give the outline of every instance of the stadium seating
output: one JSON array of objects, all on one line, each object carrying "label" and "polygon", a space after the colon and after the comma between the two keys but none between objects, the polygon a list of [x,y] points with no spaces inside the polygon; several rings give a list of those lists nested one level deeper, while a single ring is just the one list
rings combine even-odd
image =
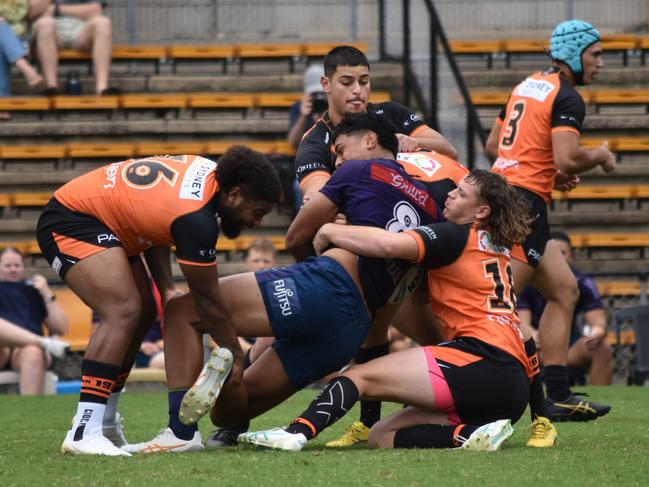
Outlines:
[{"label": "stadium seating", "polygon": [[92,333],[92,310],[81,301],[81,299],[68,288],[57,288],[54,290],[58,302],[68,318],[69,322],[69,329],[68,333],[60,337],[71,344],[70,351],[85,351],[89,339]]}]

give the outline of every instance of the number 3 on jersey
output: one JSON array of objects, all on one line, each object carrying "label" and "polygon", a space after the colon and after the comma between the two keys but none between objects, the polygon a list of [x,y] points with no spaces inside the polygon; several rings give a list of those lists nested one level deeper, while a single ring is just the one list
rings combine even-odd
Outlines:
[{"label": "number 3 on jersey", "polygon": [[[504,266],[504,273],[502,270],[498,259],[483,260],[484,274],[486,278],[490,279],[493,284],[493,294],[490,295],[487,303],[489,311],[496,312],[501,311],[510,312],[515,305],[515,298],[513,288],[513,282],[511,266],[508,261]],[[502,277],[503,273],[507,277],[505,282]]]},{"label": "number 3 on jersey", "polygon": [[513,106],[510,112],[506,125],[502,130],[502,136],[500,144],[500,148],[509,149],[514,143],[518,134],[519,123],[520,123],[523,117],[525,109],[525,101],[520,101]]},{"label": "number 3 on jersey", "polygon": [[175,184],[178,176],[178,172],[167,165],[158,161],[144,159],[131,162],[125,166],[122,172],[122,176],[125,182],[130,186],[137,189],[147,189],[156,186],[163,178],[172,188]]}]

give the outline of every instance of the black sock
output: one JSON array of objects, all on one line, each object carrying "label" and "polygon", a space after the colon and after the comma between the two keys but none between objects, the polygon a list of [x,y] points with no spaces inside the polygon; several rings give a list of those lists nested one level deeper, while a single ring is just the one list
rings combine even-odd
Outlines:
[{"label": "black sock", "polygon": [[[374,424],[380,420],[381,410],[381,401],[368,401],[362,400],[360,406],[360,420],[366,427],[371,428]],[[384,344],[368,348],[361,348],[355,356],[354,361],[358,364],[369,362],[371,360],[387,355],[389,352],[389,343]]]},{"label": "black sock", "polygon": [[336,422],[350,410],[357,401],[359,396],[358,389],[352,380],[344,376],[341,376],[334,379],[322,389],[318,396],[309,406],[286,430],[291,433],[304,433],[308,440],[318,435],[322,430]]},{"label": "black sock", "polygon": [[548,397],[555,401],[561,401],[566,399],[570,394],[569,380],[566,366],[558,365],[544,366],[544,374]]},{"label": "black sock", "polygon": [[251,366],[251,362],[251,358],[250,360],[251,352],[252,348],[250,348],[245,352],[243,360],[243,366],[244,370]]},{"label": "black sock", "polygon": [[192,439],[198,429],[198,424],[186,425],[179,420],[179,411],[182,400],[189,388],[182,388],[180,389],[172,390],[168,391],[169,419],[168,426],[173,432],[177,438],[188,441]]},{"label": "black sock", "polygon": [[473,425],[458,425],[454,426],[446,425],[424,424],[401,429],[396,431],[394,438],[394,448],[453,448],[461,446],[478,427]]},{"label": "black sock", "polygon": [[533,373],[532,381],[530,385],[530,396],[529,401],[531,417],[532,421],[540,416],[547,417],[547,412],[545,402],[545,396],[540,377],[539,364],[536,346],[534,340],[531,338],[524,343],[527,357]]}]

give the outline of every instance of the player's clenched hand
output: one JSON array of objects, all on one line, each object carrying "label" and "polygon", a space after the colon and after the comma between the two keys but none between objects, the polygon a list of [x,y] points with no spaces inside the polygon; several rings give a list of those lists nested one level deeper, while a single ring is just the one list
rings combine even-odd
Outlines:
[{"label": "player's clenched hand", "polygon": [[318,256],[327,249],[330,244],[329,235],[328,231],[331,227],[332,223],[328,223],[323,225],[316,234],[313,240],[313,246]]},{"label": "player's clenched hand", "polygon": [[412,137],[408,136],[404,134],[396,134],[399,144],[398,148],[399,152],[412,152],[418,150],[418,144],[416,139]]},{"label": "player's clenched hand", "polygon": [[605,159],[600,165],[606,174],[610,173],[614,170],[616,166],[616,162],[615,155],[610,151],[608,141],[604,141],[600,149],[604,151]]},{"label": "player's clenched hand", "polygon": [[576,175],[567,175],[561,171],[557,171],[555,178],[554,189],[562,192],[569,191],[573,189],[577,186],[581,179]]}]

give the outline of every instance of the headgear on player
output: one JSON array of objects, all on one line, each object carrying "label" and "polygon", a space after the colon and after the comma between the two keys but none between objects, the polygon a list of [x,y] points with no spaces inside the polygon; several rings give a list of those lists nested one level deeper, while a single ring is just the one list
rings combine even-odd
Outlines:
[{"label": "headgear on player", "polygon": [[550,38],[550,54],[553,60],[560,61],[566,64],[575,77],[578,85],[583,85],[583,72],[582,55],[585,50],[593,44],[601,40],[600,32],[590,23],[580,20],[570,20],[561,23],[555,27]]}]

